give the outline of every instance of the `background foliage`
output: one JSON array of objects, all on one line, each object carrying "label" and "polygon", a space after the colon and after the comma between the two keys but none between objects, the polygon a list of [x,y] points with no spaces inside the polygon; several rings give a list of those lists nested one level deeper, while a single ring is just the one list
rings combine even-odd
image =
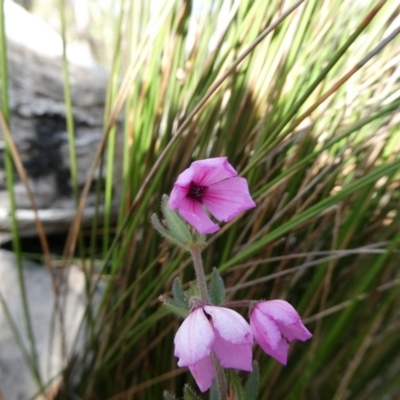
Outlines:
[{"label": "background foliage", "polygon": [[[307,343],[292,345],[288,366],[284,368],[257,349],[256,357],[260,365],[260,399],[393,399],[400,393],[399,276],[398,259],[399,227],[400,73],[399,8],[395,1],[314,0],[296,1],[162,1],[152,3],[120,0],[101,15],[101,24],[111,33],[98,50],[110,71],[109,89],[104,119],[104,140],[94,162],[102,166],[106,176],[105,193],[97,198],[107,211],[93,221],[90,247],[80,246],[79,218],[96,165],[89,171],[86,190],[79,194],[76,218],[71,228],[64,258],[66,269],[76,255],[85,261],[88,305],[81,331],[87,343],[82,351],[70,353],[57,398],[110,399],[157,399],[165,389],[181,395],[184,382],[194,383],[184,369],[178,369],[173,354],[173,336],[180,322],[161,307],[158,296],[169,292],[175,276],[187,285],[194,276],[188,255],[166,243],[151,227],[150,216],[158,211],[162,193],[169,193],[178,174],[194,160],[225,155],[247,181],[257,206],[210,236],[203,254],[208,273],[216,265],[225,280],[229,300],[283,298],[294,305],[315,337]],[[99,281],[104,284],[104,295],[98,310],[89,302]],[[99,42],[99,19],[94,20],[89,34]],[[123,113],[123,133],[115,130],[116,118]],[[59,1],[60,21],[66,20],[64,2]],[[66,91],[67,116],[74,114]],[[114,203],[119,203],[117,219],[112,218]],[[70,26],[59,23],[66,38]],[[73,149],[73,126],[69,126],[71,145]],[[101,231],[102,246],[94,240]],[[116,184],[121,191],[111,191]]]}]

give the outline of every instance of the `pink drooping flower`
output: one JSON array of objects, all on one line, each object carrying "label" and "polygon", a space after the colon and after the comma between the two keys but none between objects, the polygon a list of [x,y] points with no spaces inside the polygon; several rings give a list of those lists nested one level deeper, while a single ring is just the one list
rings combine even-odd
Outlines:
[{"label": "pink drooping flower", "polygon": [[196,161],[192,163],[190,167],[181,173],[174,185],[169,201],[169,206],[172,210],[177,209],[181,215],[186,221],[197,229],[201,234],[212,233],[219,230],[219,226],[212,221],[207,214],[204,208],[205,206],[209,211],[217,220],[227,222],[231,220],[239,214],[244,211],[254,207],[256,205],[250,196],[246,178],[237,177],[237,173],[233,167],[229,164],[226,157],[220,157]]},{"label": "pink drooping flower", "polygon": [[255,340],[267,354],[273,357],[286,366],[289,347],[289,342],[296,340],[305,341],[313,336],[305,327],[302,322],[300,317],[295,309],[287,302],[283,300],[271,300],[257,303],[252,310],[250,316],[250,324]]},{"label": "pink drooping flower", "polygon": [[198,308],[191,312],[181,325],[175,336],[175,356],[179,358],[178,367],[188,366],[202,392],[209,389],[215,376],[215,371],[211,356],[212,351],[224,368],[233,368],[246,371],[252,371],[252,351],[253,337],[250,326],[242,316],[236,312],[227,308],[212,306],[204,306],[204,308]]}]

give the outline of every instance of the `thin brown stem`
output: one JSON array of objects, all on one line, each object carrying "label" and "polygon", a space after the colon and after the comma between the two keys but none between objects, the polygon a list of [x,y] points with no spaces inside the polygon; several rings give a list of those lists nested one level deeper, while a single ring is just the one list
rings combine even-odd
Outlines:
[{"label": "thin brown stem", "polygon": [[241,300],[237,301],[231,301],[224,303],[219,306],[224,307],[231,308],[234,307],[250,307],[252,303],[257,303],[257,301],[251,300]]}]

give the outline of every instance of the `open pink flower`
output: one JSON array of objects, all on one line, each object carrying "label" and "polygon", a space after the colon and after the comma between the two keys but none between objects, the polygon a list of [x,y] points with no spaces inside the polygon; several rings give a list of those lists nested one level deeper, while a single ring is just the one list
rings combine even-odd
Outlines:
[{"label": "open pink flower", "polygon": [[242,316],[236,312],[227,308],[212,306],[204,306],[204,308],[198,308],[191,312],[181,325],[175,336],[175,356],[179,358],[178,367],[188,366],[200,389],[203,392],[210,388],[216,372],[210,355],[212,350],[224,368],[233,368],[252,372],[252,351],[253,337],[250,326]]},{"label": "open pink flower", "polygon": [[254,337],[257,342],[266,353],[276,359],[286,366],[289,347],[289,342],[296,340],[305,341],[313,336],[305,327],[302,322],[300,317],[294,308],[287,302],[283,300],[272,300],[270,301],[260,302],[255,305],[251,312],[250,319],[250,324]]},{"label": "open pink flower", "polygon": [[237,173],[234,169],[228,162],[226,157],[220,157],[196,161],[192,163],[190,167],[181,173],[178,178],[171,193],[169,201],[169,206],[172,210],[177,209],[181,215],[186,221],[197,229],[201,234],[212,233],[219,230],[219,226],[212,221],[207,214],[204,208],[204,205],[217,220],[227,222],[231,220],[243,211],[252,208],[256,205],[250,196],[246,178],[237,177]]}]

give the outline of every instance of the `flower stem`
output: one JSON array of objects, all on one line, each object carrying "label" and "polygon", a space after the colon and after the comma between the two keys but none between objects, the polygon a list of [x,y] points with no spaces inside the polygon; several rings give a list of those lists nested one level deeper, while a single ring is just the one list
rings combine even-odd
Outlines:
[{"label": "flower stem", "polygon": [[229,308],[236,307],[249,307],[253,304],[254,306],[257,302],[258,301],[250,300],[240,300],[238,301],[232,301],[221,304],[220,305],[220,306]]},{"label": "flower stem", "polygon": [[199,288],[201,296],[201,300],[205,302],[209,302],[209,300],[207,286],[201,256],[201,250],[200,246],[193,246],[190,250],[192,256],[194,267]]},{"label": "flower stem", "polygon": [[216,373],[216,378],[218,390],[221,400],[223,400],[227,399],[227,388],[224,370],[222,366],[220,364],[218,359],[212,350],[211,355],[211,357],[213,362]]}]

